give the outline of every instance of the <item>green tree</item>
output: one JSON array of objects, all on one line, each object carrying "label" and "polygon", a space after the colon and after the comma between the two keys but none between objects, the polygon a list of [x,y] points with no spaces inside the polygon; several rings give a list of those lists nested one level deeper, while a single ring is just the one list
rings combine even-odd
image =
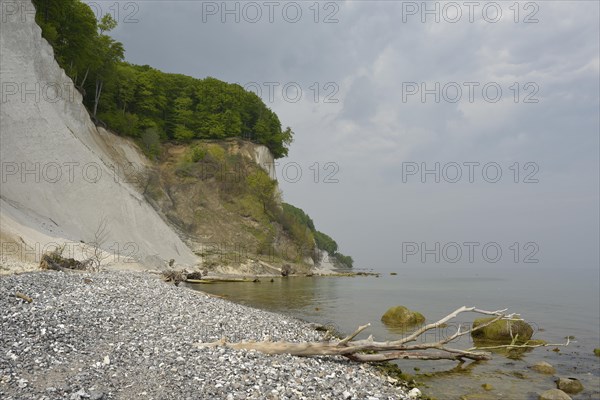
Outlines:
[{"label": "green tree", "polygon": [[100,29],[100,34],[113,30],[117,25],[117,21],[114,20],[111,14],[107,14],[102,17],[102,18],[99,24],[98,25],[99,31]]},{"label": "green tree", "polygon": [[286,203],[282,203],[283,212],[287,215],[294,219],[299,223],[306,227],[312,231],[315,231],[314,223],[312,219],[301,209],[290,204]]},{"label": "green tree", "polygon": [[245,90],[240,85],[226,83],[214,78],[197,79],[179,74],[167,74],[145,65],[139,66],[123,62],[124,52],[123,45],[106,35],[118,25],[109,13],[98,22],[90,7],[79,0],[33,0],[37,10],[36,19],[42,30],[43,35],[53,47],[56,59],[83,94],[84,102],[94,118],[107,123],[110,128],[122,134],[139,137],[146,128],[157,128],[162,140],[172,139],[186,141],[196,138],[216,138],[241,137],[268,147],[276,159],[286,156],[293,139],[293,132],[289,127],[283,130],[276,114],[266,106],[256,94]]},{"label": "green tree", "polygon": [[96,41],[97,53],[102,61],[96,64],[95,73],[96,78],[95,83],[93,110],[92,116],[96,117],[97,112],[101,97],[103,88],[106,83],[111,84],[116,84],[116,67],[118,62],[122,61],[124,54],[124,49],[122,44],[105,35],[98,36]]},{"label": "green tree", "polygon": [[334,256],[337,261],[341,264],[349,268],[353,268],[353,263],[354,261],[352,257],[344,255],[340,253],[335,253]]},{"label": "green tree", "polygon": [[247,176],[247,183],[253,195],[256,196],[263,206],[263,210],[266,211],[275,201],[275,196],[276,182],[270,178],[266,172],[261,169],[258,169]]},{"label": "green tree", "polygon": [[193,131],[182,125],[177,125],[175,128],[174,134],[174,138],[179,141],[183,142],[187,142],[191,141],[194,137],[195,136]]},{"label": "green tree", "polygon": [[160,133],[156,127],[155,127],[145,129],[140,138],[144,149],[147,154],[154,158],[158,156],[160,151]]}]

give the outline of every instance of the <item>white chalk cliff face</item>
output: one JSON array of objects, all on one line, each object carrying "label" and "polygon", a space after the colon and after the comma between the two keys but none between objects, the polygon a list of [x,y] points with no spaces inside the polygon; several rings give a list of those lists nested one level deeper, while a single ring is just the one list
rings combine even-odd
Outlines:
[{"label": "white chalk cliff face", "polygon": [[[131,166],[123,165],[125,157],[116,160],[114,155],[135,153],[133,146],[103,130],[95,127],[83,105],[81,95],[54,59],[52,47],[41,37],[41,30],[35,22],[32,3],[25,0],[23,9],[13,15],[3,15],[0,40],[0,76],[2,91],[0,110],[0,150],[2,169],[0,185],[0,235],[3,257],[24,257],[7,242],[14,240],[27,245],[29,249],[42,248],[50,241],[91,242],[102,218],[106,218],[108,237],[103,246],[110,252],[133,257],[142,263],[156,262],[158,256],[166,261],[172,258],[178,263],[192,265],[197,262],[197,258],[138,192],[122,178],[122,172]],[[138,160],[144,157],[137,154]]]}]

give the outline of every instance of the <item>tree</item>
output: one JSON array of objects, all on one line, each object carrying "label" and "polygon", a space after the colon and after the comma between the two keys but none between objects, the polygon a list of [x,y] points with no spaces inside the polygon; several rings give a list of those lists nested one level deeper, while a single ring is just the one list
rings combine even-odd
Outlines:
[{"label": "tree", "polygon": [[88,243],[91,247],[92,255],[87,259],[87,264],[90,265],[91,269],[96,272],[100,272],[102,261],[109,256],[104,254],[102,247],[110,235],[110,231],[108,228],[108,217],[102,216],[99,220],[93,239]]},{"label": "tree", "polygon": [[141,141],[147,154],[153,157],[157,156],[160,150],[160,135],[157,127],[152,127],[144,130],[141,136]]},{"label": "tree", "polygon": [[173,109],[174,121],[178,124],[183,126],[189,128],[193,126],[194,113],[192,107],[193,102],[191,98],[183,96],[175,99],[173,103]]},{"label": "tree", "polygon": [[308,227],[311,231],[315,231],[314,223],[312,219],[301,209],[292,205],[287,203],[283,203],[282,206],[284,213],[289,215],[304,226]]},{"label": "tree", "polygon": [[55,57],[59,64],[73,80],[77,85],[79,76],[84,76],[88,68],[98,63],[98,56],[94,43],[97,37],[97,22],[94,14],[89,6],[77,0],[55,0],[51,1],[33,0],[36,10],[36,20],[42,29],[43,36],[53,46]]},{"label": "tree", "polygon": [[182,125],[177,125],[175,128],[174,134],[174,138],[179,141],[183,142],[187,142],[191,141],[194,137],[195,136],[194,132]]},{"label": "tree", "polygon": [[105,81],[115,77],[114,71],[117,63],[123,60],[124,54],[124,50],[122,44],[105,35],[101,35],[97,40],[97,50],[102,62],[97,65],[96,72],[95,90],[93,112],[93,116],[96,117],[97,111]]},{"label": "tree", "polygon": [[276,182],[270,178],[266,172],[262,170],[257,170],[249,175],[248,174],[247,181],[248,185],[253,194],[259,199],[263,206],[263,210],[266,211],[268,207],[274,202],[275,194]]},{"label": "tree", "polygon": [[110,13],[109,14],[105,14],[98,25],[99,31],[100,29],[100,34],[113,30],[117,25],[117,21],[115,21]]},{"label": "tree", "polygon": [[97,21],[91,7],[79,0],[33,0],[36,7],[36,20],[42,29],[42,34],[53,47],[56,59],[60,65],[72,79],[83,95],[84,103],[96,121],[100,118],[112,129],[122,134],[139,137],[140,131],[154,126],[164,133],[160,140],[174,139],[184,141],[194,138],[208,138],[221,139],[231,137],[241,137],[268,147],[276,159],[286,156],[294,134],[289,127],[283,130],[276,114],[266,106],[258,96],[236,84],[230,84],[211,77],[197,79],[179,74],[167,74],[145,65],[139,66],[123,62],[124,54],[123,45],[106,35],[118,25],[110,13]]},{"label": "tree", "polygon": [[349,268],[353,268],[353,264],[354,260],[351,256],[342,255],[344,254],[337,252],[333,254],[333,255],[338,262],[343,265]]}]

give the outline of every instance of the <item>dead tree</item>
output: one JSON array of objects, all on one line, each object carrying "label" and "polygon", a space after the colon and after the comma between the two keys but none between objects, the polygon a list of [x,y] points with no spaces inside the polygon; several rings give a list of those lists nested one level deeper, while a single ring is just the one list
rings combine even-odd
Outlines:
[{"label": "dead tree", "polygon": [[109,255],[105,255],[102,249],[102,247],[108,238],[110,234],[110,230],[108,228],[108,219],[105,215],[99,219],[97,228],[94,234],[94,238],[89,244],[91,247],[92,254],[86,261],[88,262],[92,270],[96,272],[100,271],[102,262]]},{"label": "dead tree", "polygon": [[[362,362],[378,362],[402,359],[437,360],[455,360],[463,362],[468,359],[473,360],[486,360],[491,358],[491,354],[475,348],[464,350],[452,348],[446,345],[460,337],[489,325],[499,320],[510,320],[518,318],[518,314],[505,314],[506,310],[490,311],[481,310],[474,307],[467,307],[463,306],[436,322],[423,326],[404,338],[395,341],[377,342],[373,340],[372,336],[364,340],[353,340],[371,324],[362,325],[352,334],[342,339],[329,339],[319,342],[296,343],[292,342],[274,342],[270,341],[229,343],[224,339],[211,343],[199,343],[198,347],[206,347],[223,346],[235,349],[255,350],[269,354],[287,354],[299,356],[311,356],[322,355],[343,356],[351,360]],[[463,330],[460,324],[455,333],[437,342],[415,343],[425,332],[442,327],[449,321],[464,312],[473,312],[481,314],[494,316],[495,317],[478,326]],[[503,347],[519,347],[519,345],[509,345]]]}]

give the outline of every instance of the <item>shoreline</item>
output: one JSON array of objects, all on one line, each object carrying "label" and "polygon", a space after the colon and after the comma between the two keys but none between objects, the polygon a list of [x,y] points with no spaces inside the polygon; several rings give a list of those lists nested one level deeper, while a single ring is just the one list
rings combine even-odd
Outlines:
[{"label": "shoreline", "polygon": [[[237,351],[220,347],[198,349],[193,343],[216,341],[224,337],[231,341],[272,339],[294,341],[320,340],[322,336],[310,324],[291,317],[241,305],[200,292],[167,284],[147,273],[123,271],[107,271],[96,273],[37,271],[0,277],[0,299],[2,336],[0,346],[9,351],[0,353],[0,397],[8,399],[59,399],[64,398],[127,399],[141,396],[148,399],[177,398],[277,399],[282,398],[351,398],[408,399],[406,391],[389,383],[374,367],[334,357],[317,357],[303,358],[284,355],[273,356],[251,351]],[[16,292],[24,293],[34,301],[30,303],[14,296]]]}]

